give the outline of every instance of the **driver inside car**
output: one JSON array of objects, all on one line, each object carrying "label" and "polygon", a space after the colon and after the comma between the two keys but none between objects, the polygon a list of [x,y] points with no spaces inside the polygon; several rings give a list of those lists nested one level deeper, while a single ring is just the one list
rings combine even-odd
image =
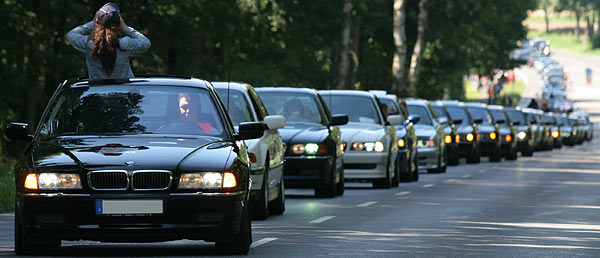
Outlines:
[{"label": "driver inside car", "polygon": [[198,114],[199,108],[198,101],[193,100],[191,96],[187,93],[180,93],[179,96],[179,102],[178,100],[180,117],[182,121],[194,123],[195,124],[205,132],[203,133],[211,134],[212,130],[211,129],[211,123],[207,122],[202,122],[198,121]]}]

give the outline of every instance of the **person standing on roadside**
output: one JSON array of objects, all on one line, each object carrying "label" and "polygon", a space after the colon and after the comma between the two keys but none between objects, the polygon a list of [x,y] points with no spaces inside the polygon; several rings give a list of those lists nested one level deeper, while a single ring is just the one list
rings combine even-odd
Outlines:
[{"label": "person standing on roadside", "polygon": [[592,69],[588,67],[587,69],[586,67],[586,77],[587,83],[588,85],[592,84]]},{"label": "person standing on roadside", "polygon": [[90,79],[116,78],[129,78],[134,77],[129,61],[130,57],[144,52],[148,50],[151,44],[149,39],[141,33],[134,29],[126,25],[120,14],[120,9],[115,3],[109,2],[97,11],[93,21],[77,27],[67,33],[67,40],[75,49],[85,54],[88,73]]}]

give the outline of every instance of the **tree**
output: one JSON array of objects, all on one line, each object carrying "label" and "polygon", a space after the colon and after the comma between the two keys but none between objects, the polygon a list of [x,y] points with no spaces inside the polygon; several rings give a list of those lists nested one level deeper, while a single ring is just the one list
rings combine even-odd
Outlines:
[{"label": "tree", "polygon": [[347,81],[349,65],[350,47],[350,31],[352,26],[351,23],[352,13],[353,7],[352,0],[344,0],[343,13],[343,20],[342,39],[341,46],[339,67],[338,74],[338,79],[337,88],[342,89],[347,88]]},{"label": "tree", "polygon": [[409,84],[409,96],[415,97],[417,94],[417,86],[419,82],[419,78],[421,70],[421,64],[424,50],[426,42],[425,41],[425,34],[427,26],[428,14],[428,5],[427,7],[428,0],[420,0],[419,3],[418,28],[417,31],[417,40],[415,44],[410,63],[409,76],[408,74]]},{"label": "tree", "polygon": [[394,0],[393,7],[394,12],[393,25],[393,35],[395,48],[393,60],[392,69],[393,78],[391,88],[391,92],[398,94],[403,90],[404,78],[406,63],[407,48],[406,41],[405,23],[406,17],[406,0]]}]

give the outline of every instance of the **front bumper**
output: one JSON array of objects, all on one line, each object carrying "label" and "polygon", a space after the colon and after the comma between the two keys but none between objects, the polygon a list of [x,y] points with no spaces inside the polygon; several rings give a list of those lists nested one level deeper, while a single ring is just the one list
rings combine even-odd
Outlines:
[{"label": "front bumper", "polygon": [[349,151],[344,153],[344,177],[348,179],[369,179],[386,178],[389,156],[388,152],[383,152],[379,153],[375,152],[355,152]]},{"label": "front bumper", "polygon": [[327,184],[331,180],[335,180],[332,174],[333,170],[332,167],[335,166],[334,161],[334,157],[330,156],[285,156],[284,173],[283,171],[285,186],[291,188],[314,188],[321,185]]},{"label": "front bumper", "polygon": [[[43,242],[61,240],[90,240],[108,242],[150,242],[186,239],[212,241],[227,240],[239,232],[243,207],[247,204],[248,192],[244,191],[228,193],[158,193],[132,194],[128,193],[102,194],[75,194],[53,195],[17,193],[17,214],[20,218],[24,229],[31,242]],[[128,215],[118,216],[96,215],[96,200],[163,200],[163,213],[158,215],[142,215],[136,216]]]},{"label": "front bumper", "polygon": [[439,168],[439,164],[438,162],[440,157],[439,157],[441,153],[437,147],[433,147],[431,148],[419,148],[418,151],[418,157],[419,169],[437,169]]}]

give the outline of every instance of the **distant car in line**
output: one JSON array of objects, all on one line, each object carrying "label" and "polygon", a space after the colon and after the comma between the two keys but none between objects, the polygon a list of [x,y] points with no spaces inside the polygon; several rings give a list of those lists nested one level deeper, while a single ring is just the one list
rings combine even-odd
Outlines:
[{"label": "distant car in line", "polygon": [[442,102],[436,101],[432,101],[431,105],[436,114],[438,118],[438,122],[442,124],[444,128],[445,135],[444,140],[446,147],[445,154],[446,152],[448,165],[452,165],[454,166],[459,164],[460,153],[459,152],[459,144],[460,140],[455,123],[451,120],[445,107]]},{"label": "distant car in line", "polygon": [[443,125],[438,122],[432,107],[431,106],[428,101],[420,99],[405,99],[410,114],[419,116],[420,120],[415,126],[415,133],[417,134],[418,144],[419,169],[425,169],[430,173],[442,173],[446,171],[447,167],[447,163],[445,151],[445,144],[444,139],[445,135]]},{"label": "distant car in line", "polygon": [[490,113],[486,107],[486,104],[480,103],[475,103],[471,102],[469,103],[465,103],[468,111],[478,125],[482,155],[489,156],[489,162],[500,162],[502,158],[501,147],[500,130],[497,124],[493,120]]},{"label": "distant car in line", "polygon": [[284,87],[259,87],[255,89],[266,108],[268,114],[283,115],[286,119],[286,126],[279,130],[285,149],[284,181],[287,188],[314,188],[316,197],[325,197],[329,198],[344,194],[344,170],[343,147],[341,139],[341,132],[338,126],[346,124],[349,117],[343,114],[331,115],[325,103],[315,89]]},{"label": "distant car in line", "polygon": [[514,108],[508,107],[503,108],[506,112],[510,121],[514,125],[517,135],[516,139],[518,151],[520,151],[522,156],[532,156],[535,146],[535,134],[531,124],[528,122],[527,117],[521,110]]},{"label": "distant car in line", "polygon": [[400,177],[398,146],[398,140],[395,126],[404,123],[404,118],[400,115],[390,115],[386,117],[382,108],[383,106],[373,93],[354,90],[322,90],[318,91],[331,111],[335,113],[345,112],[349,119],[347,124],[340,127],[342,134],[342,139],[345,145],[344,152],[344,160],[345,178],[351,180],[371,180],[374,188],[387,188],[399,185]]},{"label": "distant car in line", "polygon": [[460,157],[465,157],[467,163],[479,163],[481,157],[480,136],[477,123],[471,116],[467,110],[464,103],[452,100],[447,100],[443,101],[438,101],[446,107],[449,117],[457,127],[459,152]]},{"label": "distant car in line", "polygon": [[269,115],[264,105],[251,85],[245,83],[233,82],[211,82],[224,103],[235,128],[238,128],[241,123],[246,122],[264,122],[268,128],[260,138],[246,141],[251,164],[250,170],[252,183],[250,196],[252,204],[252,219],[266,219],[270,213],[280,215],[284,213],[285,209],[285,189],[283,179],[283,168],[285,157],[285,151],[283,147],[280,135],[277,130],[285,126],[285,118],[280,115]]},{"label": "distant car in line", "polygon": [[497,124],[500,130],[499,137],[501,141],[501,151],[503,156],[508,160],[516,160],[518,157],[517,139],[517,134],[513,122],[511,122],[506,113],[504,107],[496,105],[488,105],[487,107],[490,112],[492,116],[493,121]]}]

